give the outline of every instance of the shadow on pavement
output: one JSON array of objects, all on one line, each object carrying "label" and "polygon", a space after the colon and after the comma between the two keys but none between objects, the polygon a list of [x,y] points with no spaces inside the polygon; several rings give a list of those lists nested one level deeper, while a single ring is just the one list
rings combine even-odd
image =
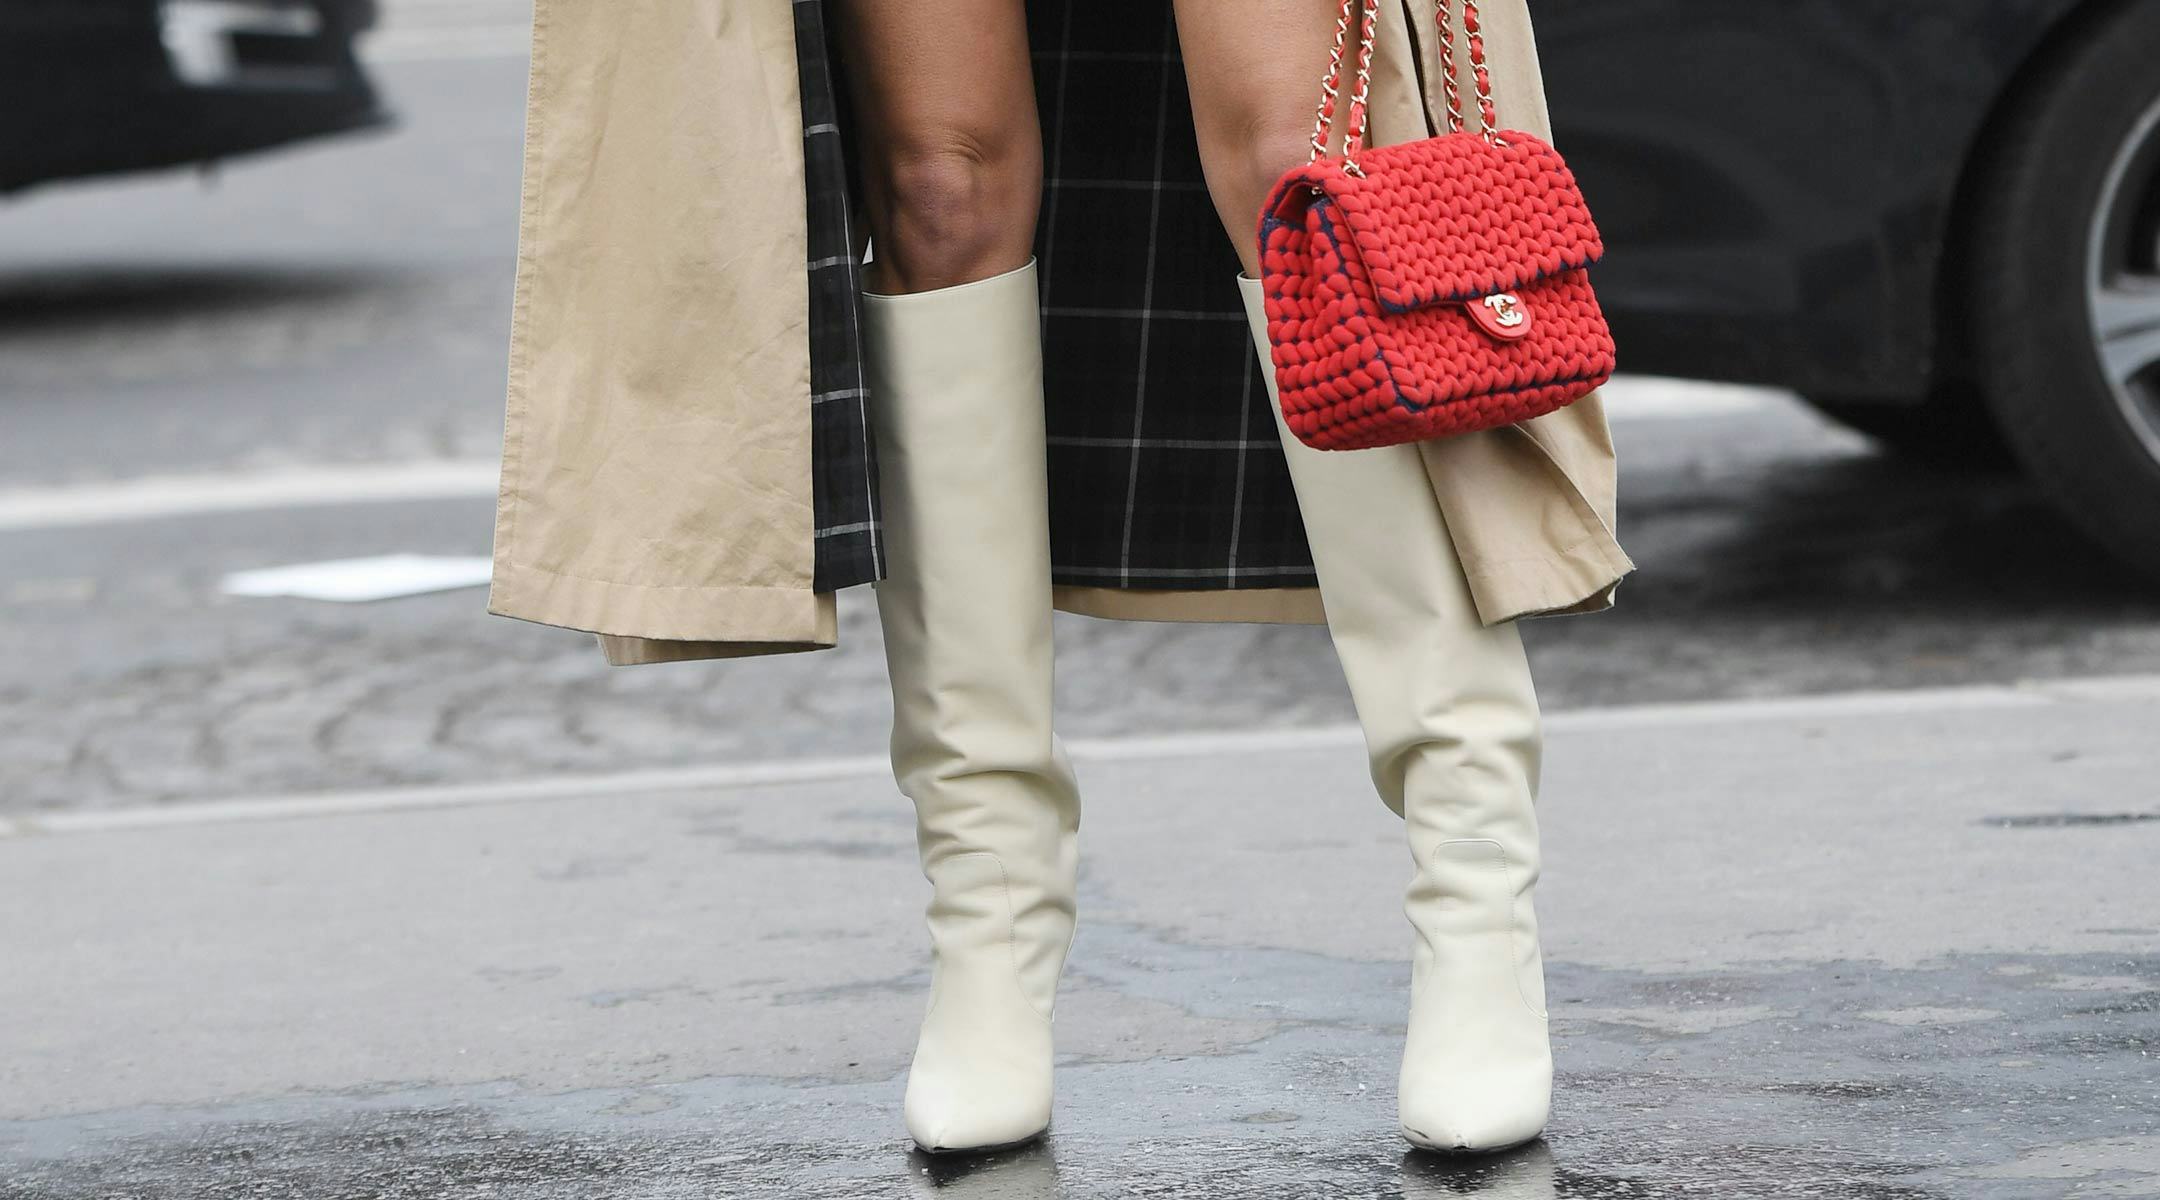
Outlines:
[{"label": "shadow on pavement", "polygon": [[64,271],[46,270],[16,275],[0,274],[0,336],[63,333],[80,326],[159,327],[190,319],[291,307],[299,310],[361,294],[404,285],[408,273],[356,266],[283,269],[252,267],[130,267],[99,265]]}]

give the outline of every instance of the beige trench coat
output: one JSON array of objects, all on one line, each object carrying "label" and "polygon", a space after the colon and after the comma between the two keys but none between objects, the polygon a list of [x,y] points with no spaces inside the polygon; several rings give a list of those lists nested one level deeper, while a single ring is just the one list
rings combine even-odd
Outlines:
[{"label": "beige trench coat", "polygon": [[[837,642],[834,595],[813,590],[812,477],[802,136],[790,0],[536,0],[504,455],[489,611],[599,634],[612,663],[657,662],[830,647]],[[1594,395],[1565,410],[1510,428],[1422,444],[1421,452],[1484,621],[1605,608],[1630,563],[1614,537],[1615,463],[1601,401]],[[1430,135],[1443,111],[1430,10],[1419,0],[1386,0],[1372,82],[1373,136],[1378,144]],[[1317,590],[1161,591],[1058,586],[1057,607],[1098,616],[1164,620],[1323,621]],[[1487,0],[1483,6],[1502,125],[1544,135],[1548,127],[1526,0]]]}]

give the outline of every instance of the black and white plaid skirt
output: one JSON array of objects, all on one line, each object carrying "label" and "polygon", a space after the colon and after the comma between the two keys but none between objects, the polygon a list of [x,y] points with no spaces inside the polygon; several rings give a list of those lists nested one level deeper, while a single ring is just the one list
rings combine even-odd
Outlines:
[{"label": "black and white plaid skirt", "polygon": [[[1053,577],[1061,585],[1164,589],[1282,588],[1315,584],[1309,549],[1234,280],[1240,267],[1204,186],[1170,3],[1154,5],[1160,19],[1134,21],[1135,7],[1080,0],[1029,0],[1029,27],[1045,148],[1046,189],[1036,245],[1043,304]],[[883,575],[876,478],[859,328],[860,236],[851,204],[844,109],[822,0],[794,0],[806,145],[817,589],[836,591]]]}]

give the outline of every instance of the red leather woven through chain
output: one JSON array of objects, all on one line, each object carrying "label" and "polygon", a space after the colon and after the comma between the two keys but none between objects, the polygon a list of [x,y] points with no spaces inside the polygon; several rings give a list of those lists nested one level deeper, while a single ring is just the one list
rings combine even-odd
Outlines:
[{"label": "red leather woven through chain", "polygon": [[[1353,175],[1338,157],[1321,159],[1286,174],[1263,211],[1260,232],[1268,327],[1284,416],[1298,438],[1319,449],[1359,449],[1448,436],[1513,424],[1562,408],[1609,380],[1616,364],[1613,340],[1585,271],[1602,255],[1602,243],[1572,174],[1554,149],[1531,135],[1510,130],[1495,140],[1464,132],[1364,151]],[[1510,339],[1492,335],[1467,309],[1488,299],[1527,313],[1526,332]]]}]

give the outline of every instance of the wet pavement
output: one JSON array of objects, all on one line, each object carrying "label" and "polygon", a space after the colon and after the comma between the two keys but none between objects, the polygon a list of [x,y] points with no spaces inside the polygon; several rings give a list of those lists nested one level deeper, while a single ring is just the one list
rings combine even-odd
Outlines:
[{"label": "wet pavement", "polygon": [[2160,679],[2103,683],[1604,711],[1556,719],[1547,773],[1545,921],[1560,1085],[1548,1140],[1502,1159],[1459,1161],[1405,1152],[1391,1121],[1405,982],[1399,827],[1369,796],[1352,730],[1285,739],[1109,740],[1078,748],[1088,805],[1082,925],[1060,1004],[1059,1114],[1047,1145],[979,1162],[934,1162],[907,1150],[897,1106],[925,974],[910,827],[872,763],[698,787],[631,777],[588,795],[385,795],[336,813],[198,806],[110,821],[20,825],[0,841],[0,939],[28,949],[1,989],[0,1144],[7,1200],[143,1197],[433,1197],[1322,1196],[2002,1198],[2160,1196],[2160,813],[2146,768]]},{"label": "wet pavement", "polygon": [[[539,1094],[510,1086],[383,1090],[196,1109],[120,1112],[41,1123],[10,1149],[16,1174],[0,1194],[23,1200],[106,1200],[136,1196],[370,1198],[489,1196],[576,1197],[1280,1197],[1803,1197],[1848,1200],[2160,1195],[2160,1099],[2153,1058],[2160,1041],[2160,956],[1959,958],[1925,970],[1893,971],[1858,963],[1688,977],[1558,968],[1552,974],[1560,1074],[1553,1126],[1545,1142],[1504,1156],[1453,1158],[1409,1150],[1391,1131],[1396,969],[1287,961],[1238,964],[1263,981],[1303,968],[1361,995],[1231,1054],[1110,1063],[1066,1058],[1054,1133],[1043,1146],[976,1159],[932,1159],[898,1141],[898,1084],[720,1079]],[[1181,972],[1194,952],[1138,946],[1150,971]]]}]

